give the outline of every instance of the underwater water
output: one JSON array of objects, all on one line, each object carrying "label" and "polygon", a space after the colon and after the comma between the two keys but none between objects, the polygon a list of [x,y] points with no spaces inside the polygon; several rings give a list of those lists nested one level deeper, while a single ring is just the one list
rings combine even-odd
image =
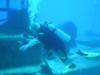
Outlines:
[{"label": "underwater water", "polygon": [[[0,0],[0,75],[100,75],[100,0]],[[40,30],[38,29],[40,26]]]}]

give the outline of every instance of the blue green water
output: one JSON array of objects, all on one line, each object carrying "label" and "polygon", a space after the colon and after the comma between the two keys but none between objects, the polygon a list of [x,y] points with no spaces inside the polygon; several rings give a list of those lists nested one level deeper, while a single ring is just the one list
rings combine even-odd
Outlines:
[{"label": "blue green water", "polygon": [[[19,50],[19,49],[22,44],[26,44],[27,42],[26,38],[23,39],[23,35],[24,33],[27,38],[27,34],[29,35],[33,35],[33,33],[29,32],[29,28],[32,27],[33,23],[38,24],[42,24],[46,21],[51,24],[65,32],[66,34],[70,35],[72,39],[71,39],[70,43],[66,43],[66,46],[67,48],[71,53],[73,56],[73,53],[77,52],[77,50],[81,50],[89,52],[97,52],[99,55],[100,51],[100,20],[99,22],[100,16],[100,1],[98,0],[22,0],[24,1],[19,0],[13,1],[15,0],[0,0],[0,72],[3,70],[7,69],[7,70],[11,69],[12,71],[16,68],[31,66],[35,66],[41,64],[42,52],[41,46],[38,46],[38,45],[35,47],[29,48],[29,50],[25,51],[24,52]],[[88,59],[80,56],[77,56],[77,59],[73,60],[74,63],[79,67],[82,72],[78,70],[77,71],[68,73],[68,75],[99,75],[100,64],[99,58],[93,58],[93,60]],[[49,68],[47,67],[49,66],[44,67],[43,65],[43,69],[40,75],[53,75],[53,74]],[[58,44],[59,42],[55,45],[54,45],[56,41],[47,39],[48,41],[46,42],[52,42],[48,44],[51,46],[49,47],[53,46],[59,48],[61,48],[56,46],[61,46],[61,44]],[[86,67],[85,71],[83,71],[83,67]],[[30,71],[33,69],[29,68],[31,69]],[[24,72],[27,73],[27,71]],[[54,42],[53,44],[51,43]],[[79,63],[78,65],[76,64]],[[81,68],[82,66],[82,70]]]}]

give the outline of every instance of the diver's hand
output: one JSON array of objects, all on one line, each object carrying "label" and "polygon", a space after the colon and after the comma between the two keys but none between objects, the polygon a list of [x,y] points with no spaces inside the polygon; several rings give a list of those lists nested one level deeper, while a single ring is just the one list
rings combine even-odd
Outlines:
[{"label": "diver's hand", "polygon": [[35,46],[40,43],[38,39],[36,38],[32,39],[27,43],[28,44],[23,45],[20,47],[20,51],[25,51],[34,46]]}]

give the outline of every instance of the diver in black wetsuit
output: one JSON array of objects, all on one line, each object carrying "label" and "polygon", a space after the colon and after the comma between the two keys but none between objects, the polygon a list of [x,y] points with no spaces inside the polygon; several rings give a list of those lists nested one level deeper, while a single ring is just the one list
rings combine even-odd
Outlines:
[{"label": "diver in black wetsuit", "polygon": [[38,34],[38,38],[40,42],[41,41],[43,43],[46,50],[49,55],[49,51],[52,50],[56,53],[57,53],[58,55],[59,53],[62,58],[61,59],[65,58],[63,59],[67,58],[67,55],[69,51],[68,44],[68,42],[71,37],[68,35],[66,33],[66,36],[64,32],[64,34],[66,37],[67,41],[66,39],[66,43],[65,41],[65,37],[60,35],[61,34],[63,34],[63,32],[61,30],[54,27],[55,28],[50,28],[50,26],[46,23],[45,22],[43,26],[42,24],[39,32],[44,34]]},{"label": "diver in black wetsuit", "polygon": [[33,33],[35,29],[36,33],[35,31],[36,34],[34,36],[36,37],[31,40],[26,44],[22,46],[21,46],[20,50],[24,50],[23,51],[28,49],[30,47],[34,46],[38,43],[42,43],[44,46],[45,52],[46,50],[47,55],[51,56],[53,54],[49,53],[53,51],[58,54],[61,59],[64,60],[67,58],[67,55],[69,51],[68,44],[70,41],[71,37],[58,28],[54,27],[54,25],[48,24],[46,21],[44,24],[36,25],[34,25],[33,29],[32,27]]}]

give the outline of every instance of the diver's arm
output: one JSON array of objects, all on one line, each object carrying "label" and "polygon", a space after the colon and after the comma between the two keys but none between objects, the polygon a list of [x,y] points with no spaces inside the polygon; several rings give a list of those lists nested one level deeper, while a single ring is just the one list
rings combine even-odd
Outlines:
[{"label": "diver's arm", "polygon": [[29,49],[27,48],[30,48],[34,46],[39,43],[38,39],[35,38],[31,40],[26,44],[21,46],[20,49],[21,51],[25,51]]}]

